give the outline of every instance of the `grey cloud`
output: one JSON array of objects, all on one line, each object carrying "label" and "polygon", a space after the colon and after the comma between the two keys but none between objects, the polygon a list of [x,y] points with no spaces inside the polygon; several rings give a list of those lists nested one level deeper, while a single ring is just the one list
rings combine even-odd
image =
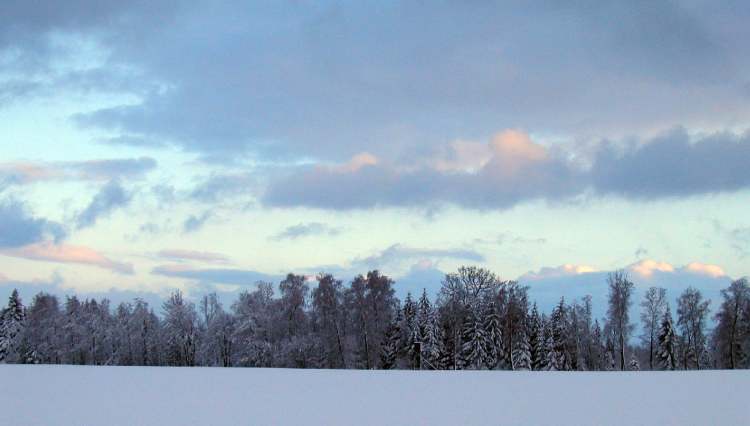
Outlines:
[{"label": "grey cloud", "polygon": [[498,154],[477,172],[442,171],[424,166],[408,169],[380,163],[345,171],[320,167],[303,167],[288,175],[271,181],[261,199],[266,205],[284,207],[302,206],[338,210],[384,207],[428,207],[445,203],[476,209],[504,209],[529,200],[540,199],[553,202],[568,201],[591,192],[597,195],[612,195],[635,200],[649,200],[736,191],[750,188],[750,174],[746,171],[750,160],[750,134],[717,133],[691,139],[684,130],[678,129],[656,138],[639,143],[617,144],[605,141],[595,152],[588,168],[567,161],[567,152],[545,149],[547,158],[516,167],[513,173],[503,173],[505,163],[515,164],[515,160]]},{"label": "grey cloud", "polygon": [[226,198],[227,196],[252,192],[253,186],[256,182],[256,178],[249,174],[216,174],[203,181],[192,190],[190,196],[192,199],[204,202],[215,202]]},{"label": "grey cloud", "polygon": [[[53,2],[41,8],[15,5],[6,9],[0,27],[8,28],[6,43],[16,42],[24,52],[40,52],[25,61],[42,64],[52,48],[42,40],[30,41],[18,34],[72,33],[98,41],[110,56],[100,72],[131,80],[120,89],[137,92],[143,104],[115,106],[76,117],[80,125],[111,129],[125,136],[118,142],[168,141],[188,150],[231,158],[239,153],[254,152],[294,158],[344,158],[366,148],[376,153],[395,152],[396,157],[420,150],[424,142],[487,134],[499,128],[522,127],[541,132],[598,135],[670,126],[697,118],[723,123],[730,116],[746,116],[746,98],[742,93],[749,65],[742,43],[748,11],[746,6],[697,2],[514,2],[499,4],[480,2],[448,2],[426,6],[414,1],[385,5],[316,3],[293,6],[257,3],[252,5],[167,2],[159,5],[106,2],[86,8],[80,0],[63,9]],[[122,75],[121,69],[138,69],[139,74]]]},{"label": "grey cloud", "polygon": [[58,241],[64,239],[66,234],[65,230],[61,224],[33,216],[26,206],[21,202],[13,199],[0,200],[0,249],[15,248],[51,239]]},{"label": "grey cloud", "polygon": [[270,275],[251,270],[235,269],[193,269],[165,265],[156,267],[152,270],[152,274],[175,278],[180,278],[194,280],[203,283],[239,285],[251,285],[259,281],[268,281],[273,282],[278,280],[279,276]]},{"label": "grey cloud", "polygon": [[739,136],[729,133],[724,133],[707,136],[692,142],[684,130],[676,130],[671,133],[639,146],[633,145],[620,152],[617,147],[606,143],[596,156],[590,175],[591,184],[599,193],[621,195],[629,198],[646,199],[683,196],[719,192],[734,191],[750,187],[750,174],[746,171],[750,160],[750,132]]},{"label": "grey cloud", "polygon": [[302,223],[288,227],[279,233],[273,236],[272,239],[278,241],[289,239],[294,239],[316,235],[323,235],[334,236],[339,234],[342,232],[341,228],[331,227],[325,224],[316,222],[312,222],[308,223]]},{"label": "grey cloud", "polygon": [[102,187],[85,209],[78,214],[76,221],[78,229],[81,229],[93,226],[99,218],[107,216],[115,210],[129,204],[132,198],[132,194],[123,188],[118,180],[112,180]]},{"label": "grey cloud", "polygon": [[482,262],[485,260],[484,256],[475,251],[467,249],[433,249],[415,248],[404,246],[400,244],[395,244],[376,254],[368,257],[355,259],[352,264],[359,268],[373,268],[378,269],[392,265],[396,263],[424,259],[454,259],[465,260],[475,262]]},{"label": "grey cloud", "polygon": [[210,211],[206,211],[199,215],[191,215],[184,221],[183,226],[183,233],[189,233],[196,232],[201,229],[212,215]]}]

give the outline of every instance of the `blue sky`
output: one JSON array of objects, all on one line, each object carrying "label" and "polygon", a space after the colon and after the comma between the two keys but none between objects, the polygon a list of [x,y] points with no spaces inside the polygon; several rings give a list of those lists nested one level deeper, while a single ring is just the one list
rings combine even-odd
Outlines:
[{"label": "blue sky", "polygon": [[750,9],[746,2],[662,1],[606,2],[357,2],[94,2],[80,0],[62,3],[9,2],[0,19],[0,284],[86,293],[161,294],[178,287],[194,294],[211,289],[231,293],[260,279],[274,279],[287,272],[334,272],[345,279],[376,267],[397,278],[405,289],[438,288],[440,274],[467,263],[488,267],[506,279],[520,279],[538,290],[577,297],[607,271],[626,267],[639,286],[692,284],[711,291],[749,273],[750,117]]}]

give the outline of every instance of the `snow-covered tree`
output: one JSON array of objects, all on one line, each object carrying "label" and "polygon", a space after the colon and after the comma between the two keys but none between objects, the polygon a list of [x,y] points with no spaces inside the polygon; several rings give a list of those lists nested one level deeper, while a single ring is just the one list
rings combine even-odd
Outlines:
[{"label": "snow-covered tree", "polygon": [[645,294],[641,306],[641,319],[643,326],[643,333],[641,336],[642,341],[646,344],[649,352],[649,369],[654,369],[655,365],[655,356],[657,349],[657,341],[659,328],[659,324],[662,318],[667,305],[666,292],[665,288],[650,287]]},{"label": "snow-covered tree", "polygon": [[401,325],[403,321],[403,316],[400,309],[396,318],[391,323],[386,331],[381,347],[380,362],[379,368],[386,370],[397,368],[397,364],[401,339]]},{"label": "snow-covered tree", "polygon": [[483,322],[483,327],[485,346],[484,350],[485,358],[483,362],[488,369],[504,368],[506,363],[504,341],[500,315],[494,303],[488,303],[484,309]]},{"label": "snow-covered tree", "polygon": [[656,355],[660,369],[665,370],[674,370],[677,365],[675,353],[676,337],[671,313],[668,305],[667,305],[661,321],[660,329],[658,337],[658,346]]},{"label": "snow-covered tree", "polygon": [[692,287],[688,287],[680,296],[677,301],[678,305],[677,309],[678,319],[677,323],[682,332],[682,336],[685,340],[684,349],[684,365],[688,366],[692,363],[697,369],[701,369],[701,361],[705,355],[707,340],[705,334],[706,321],[709,313],[710,300],[704,300],[700,291]]},{"label": "snow-covered tree", "polygon": [[629,310],[632,303],[632,297],[634,285],[628,278],[627,274],[623,271],[617,271],[610,274],[607,279],[609,291],[607,318],[607,324],[614,335],[614,342],[617,348],[617,354],[616,356],[619,360],[620,370],[625,370],[626,362],[626,349],[629,338],[634,326],[630,322]]},{"label": "snow-covered tree", "polygon": [[164,329],[167,361],[169,365],[180,366],[191,366],[195,365],[195,359],[197,344],[197,314],[194,304],[186,301],[180,291],[176,289],[163,304],[164,316]]},{"label": "snow-covered tree", "polygon": [[0,363],[23,361],[24,354],[20,352],[20,346],[21,334],[24,328],[25,312],[24,307],[16,289],[14,289],[9,298],[8,305],[0,313]]},{"label": "snow-covered tree", "polygon": [[462,340],[463,344],[460,359],[462,369],[481,370],[485,367],[487,341],[482,319],[479,314],[479,306],[470,312],[464,323],[462,335]]},{"label": "snow-covered tree", "polygon": [[543,370],[544,362],[544,356],[543,347],[544,343],[543,328],[543,324],[537,308],[536,302],[535,304],[534,302],[529,320],[529,337],[530,355],[531,369],[536,371]]},{"label": "snow-covered tree", "polygon": [[551,351],[548,355],[548,361],[553,364],[547,367],[558,371],[567,371],[571,369],[570,353],[568,347],[568,329],[567,308],[562,298],[553,311],[550,318],[550,323],[552,343]]},{"label": "snow-covered tree", "polygon": [[750,324],[746,324],[744,320],[750,307],[750,286],[745,278],[731,282],[729,288],[722,290],[723,302],[715,317],[717,325],[714,331],[714,340],[719,359],[723,367],[730,369],[741,368],[745,363],[747,356],[744,343],[750,336]]},{"label": "snow-covered tree", "polygon": [[513,370],[531,370],[531,359],[530,346],[527,332],[526,331],[526,327],[523,327],[518,337],[514,342],[515,346],[513,350]]}]

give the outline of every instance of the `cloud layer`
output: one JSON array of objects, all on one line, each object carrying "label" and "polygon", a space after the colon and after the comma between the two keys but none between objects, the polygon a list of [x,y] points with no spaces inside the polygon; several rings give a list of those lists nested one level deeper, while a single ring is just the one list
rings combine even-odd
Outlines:
[{"label": "cloud layer", "polygon": [[78,264],[95,266],[121,274],[130,275],[134,274],[134,269],[133,264],[114,261],[95,250],[88,247],[63,244],[55,244],[47,242],[42,242],[12,249],[0,250],[1,255],[16,257],[30,260],[51,262],[67,264]]},{"label": "cloud layer", "polygon": [[588,193],[617,196],[632,199],[653,199],[735,191],[750,188],[750,175],[745,171],[750,159],[750,133],[739,135],[724,133],[692,138],[683,130],[677,130],[639,144],[601,144],[589,160],[580,158],[571,160],[571,153],[542,146],[520,131],[506,131],[498,134],[486,145],[467,142],[454,143],[445,151],[411,165],[388,163],[369,156],[366,163],[356,157],[340,166],[315,166],[303,167],[288,176],[271,182],[263,199],[269,206],[302,206],[330,209],[371,208],[381,206],[419,206],[447,203],[469,208],[490,209],[504,209],[526,200],[541,199],[550,201],[565,200]]}]

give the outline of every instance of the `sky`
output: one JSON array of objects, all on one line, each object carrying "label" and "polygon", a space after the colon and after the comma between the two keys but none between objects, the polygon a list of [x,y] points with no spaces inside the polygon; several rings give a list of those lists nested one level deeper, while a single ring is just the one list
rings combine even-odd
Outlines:
[{"label": "sky", "polygon": [[715,296],[731,280],[750,274],[750,25],[750,5],[741,1],[583,1],[455,2],[451,1],[309,2],[104,1],[32,2],[9,0],[0,15],[0,288],[99,294],[116,299],[138,294],[153,298],[178,288],[194,296],[211,290],[231,295],[261,280],[276,280],[290,271],[312,275],[325,270],[346,279],[375,268],[395,278],[398,292],[438,291],[441,276],[463,264],[487,267],[504,279],[522,281],[539,299],[606,293],[606,272],[625,268],[640,290],[655,284],[679,290],[691,284]]}]

